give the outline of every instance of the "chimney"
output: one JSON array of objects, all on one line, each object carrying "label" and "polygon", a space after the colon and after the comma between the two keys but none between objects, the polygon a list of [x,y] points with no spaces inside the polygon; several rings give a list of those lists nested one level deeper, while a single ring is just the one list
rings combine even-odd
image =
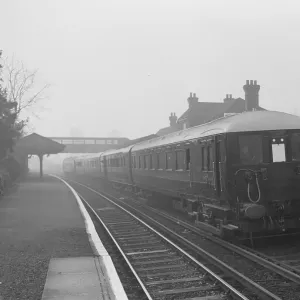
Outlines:
[{"label": "chimney", "polygon": [[197,98],[195,93],[192,94],[191,92],[190,95],[188,99],[186,100],[188,100],[189,108],[196,104],[197,102],[198,104],[198,98]]},{"label": "chimney", "polygon": [[175,113],[171,113],[170,118],[169,116],[170,123],[170,127],[176,127],[177,125],[177,115],[176,117]]},{"label": "chimney", "polygon": [[259,95],[260,85],[257,85],[257,81],[255,80],[246,80],[246,84],[243,87],[243,88],[245,92],[245,110],[248,111],[252,111],[258,109],[259,103]]},{"label": "chimney", "polygon": [[224,98],[224,103],[228,103],[230,101],[234,100],[234,98],[232,98],[232,94],[226,94],[226,98]]}]

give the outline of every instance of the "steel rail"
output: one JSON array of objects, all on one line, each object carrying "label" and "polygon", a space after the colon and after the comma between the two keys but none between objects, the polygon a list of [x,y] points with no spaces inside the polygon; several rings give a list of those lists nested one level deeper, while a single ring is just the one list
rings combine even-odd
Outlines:
[{"label": "steel rail", "polygon": [[[132,209],[158,226],[163,229],[167,232],[175,237],[186,245],[187,245],[211,263],[217,266],[224,272],[228,274],[241,284],[245,286],[250,290],[255,289],[262,298],[263,299],[267,299],[282,300],[280,298],[237,271],[217,258],[198,246],[194,244],[185,238],[176,233],[157,221],[143,213],[139,211],[135,208],[126,203],[122,202],[122,204]],[[86,185],[73,180],[68,179],[68,181],[72,182],[86,188],[115,205],[122,209],[126,211],[135,218],[141,222],[146,226],[150,228],[167,241],[175,247],[178,247],[171,241],[162,235],[143,221],[139,219],[120,205],[114,202],[120,202],[120,200],[113,196],[109,195],[109,197],[115,200],[115,201],[108,198],[107,193],[101,193]],[[199,266],[203,268],[217,280],[227,287],[230,291],[234,291],[239,297],[245,297],[238,291],[230,285],[217,275],[213,273],[203,265],[196,260],[182,249],[188,257],[198,264]],[[242,299],[248,299],[246,298],[239,298]]]},{"label": "steel rail", "polygon": [[253,261],[286,278],[300,285],[300,279],[299,270],[291,266],[285,264],[272,258],[273,257],[268,257],[256,251],[253,251],[254,253],[246,249],[228,242],[220,239],[209,234],[203,230],[199,229],[192,225],[188,223],[159,210],[144,205],[145,208],[150,210],[176,223],[185,227],[193,232],[198,234],[204,236],[211,241],[215,242],[222,246],[235,252]]},{"label": "steel rail", "polygon": [[[226,287],[230,292],[234,293],[235,298],[243,300],[250,300],[243,295],[233,287],[231,286],[225,281],[216,274],[209,269],[198,261],[184,250],[153,228],[136,216],[118,204],[108,198],[104,195],[101,195],[98,191],[97,193],[98,195],[104,198],[112,203],[121,209],[134,218],[139,222],[145,226],[157,235],[173,246],[178,251],[182,253],[213,277],[216,280]],[[119,244],[113,236],[113,235],[103,221],[95,211],[83,197],[77,192],[92,212],[93,214],[103,226],[114,242],[120,252],[141,286],[147,296],[149,300],[153,299],[149,293],[147,289],[129,261],[125,253],[121,248]],[[94,192],[97,192],[92,189]]]},{"label": "steel rail", "polygon": [[80,197],[89,208],[92,212],[93,214],[98,220],[102,225],[110,237],[111,238],[121,254],[134,275],[135,277],[138,281],[144,292],[148,298],[149,300],[153,300],[152,296],[149,293],[147,289],[140,278],[136,272],[134,268],[128,259],[126,255],[108,228],[103,221],[95,211],[85,199],[79,192],[77,192]]}]

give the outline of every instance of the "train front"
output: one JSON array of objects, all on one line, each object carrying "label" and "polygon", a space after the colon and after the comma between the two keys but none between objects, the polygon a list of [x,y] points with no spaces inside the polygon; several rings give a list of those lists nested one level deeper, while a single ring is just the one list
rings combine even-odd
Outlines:
[{"label": "train front", "polygon": [[290,130],[274,130],[255,132],[249,132],[232,134],[231,139],[231,156],[231,161],[230,166],[231,198],[233,209],[235,215],[236,223],[243,232],[273,232],[294,231],[300,229],[300,130],[296,129]]},{"label": "train front", "polygon": [[62,168],[64,175],[69,175],[75,173],[75,161],[73,157],[67,157],[69,158],[65,158],[62,163]]}]

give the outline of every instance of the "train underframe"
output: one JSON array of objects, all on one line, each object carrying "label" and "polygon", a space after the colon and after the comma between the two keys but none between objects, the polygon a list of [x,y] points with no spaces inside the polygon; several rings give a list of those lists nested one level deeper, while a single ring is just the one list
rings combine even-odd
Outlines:
[{"label": "train underframe", "polygon": [[210,203],[204,200],[198,195],[178,194],[178,196],[167,196],[157,192],[145,189],[132,185],[125,184],[118,182],[109,182],[112,188],[128,195],[137,197],[141,201],[156,207],[161,207],[165,209],[170,207],[185,214],[198,227],[213,234],[229,240],[243,239],[250,240],[256,237],[261,237],[286,234],[300,232],[300,204],[300,200],[289,201],[285,201],[278,203],[270,203],[266,210],[266,215],[260,218],[255,219],[251,219],[245,216],[245,207],[249,207],[250,203],[246,203],[238,209],[240,213],[236,214],[237,208],[231,208],[225,205],[219,205],[216,203]]},{"label": "train underframe", "polygon": [[[181,198],[173,200],[173,207],[178,210],[185,211],[191,216],[195,217],[195,224],[200,227],[225,238],[232,238],[237,237],[246,239],[256,237],[277,235],[279,234],[300,233],[300,199],[296,200],[269,202],[266,206],[249,203],[233,207],[220,205],[201,200],[200,196],[181,195]],[[248,208],[260,209],[265,213],[258,218],[250,218],[246,213]]]}]

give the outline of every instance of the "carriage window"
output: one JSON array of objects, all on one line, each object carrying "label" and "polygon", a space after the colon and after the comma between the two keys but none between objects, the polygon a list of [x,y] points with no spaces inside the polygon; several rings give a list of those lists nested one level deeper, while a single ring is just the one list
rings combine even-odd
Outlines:
[{"label": "carriage window", "polygon": [[202,170],[207,170],[207,149],[206,147],[202,147],[201,149],[202,159]]},{"label": "carriage window", "polygon": [[211,145],[209,146],[208,147],[207,156],[208,154],[207,161],[207,169],[208,171],[212,171],[213,169],[213,150]]},{"label": "carriage window", "polygon": [[181,150],[180,151],[176,151],[176,170],[184,170],[184,163],[185,165],[184,158],[185,152]]},{"label": "carriage window", "polygon": [[164,165],[165,159],[165,154],[166,153],[162,152],[160,153],[159,154],[159,163],[158,168],[160,169],[164,169],[165,163]]},{"label": "carriage window", "polygon": [[166,155],[166,169],[172,169],[172,154],[171,152],[167,152]]},{"label": "carriage window", "polygon": [[150,159],[149,164],[150,162],[149,168],[152,169],[153,169],[154,165],[154,155],[152,154],[150,154]]},{"label": "carriage window", "polygon": [[186,154],[185,152],[186,156],[186,170],[189,170],[190,168],[190,149],[186,149]]},{"label": "carriage window", "polygon": [[262,137],[259,135],[243,135],[239,137],[240,157],[240,162],[243,164],[259,164],[263,162],[262,140]]},{"label": "carriage window", "polygon": [[149,169],[150,163],[150,156],[149,155],[145,155],[144,158],[144,167],[145,169]]},{"label": "carriage window", "polygon": [[133,169],[134,168],[136,168],[136,156],[132,156]]},{"label": "carriage window", "polygon": [[300,161],[300,133],[293,133],[291,138],[292,156],[292,161]]}]

